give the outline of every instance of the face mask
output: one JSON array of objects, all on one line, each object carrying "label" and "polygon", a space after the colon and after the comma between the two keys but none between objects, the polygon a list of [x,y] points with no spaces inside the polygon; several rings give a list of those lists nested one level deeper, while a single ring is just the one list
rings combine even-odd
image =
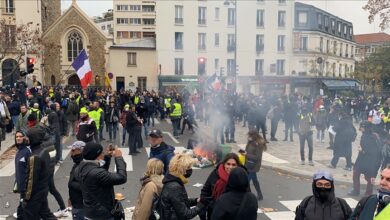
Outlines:
[{"label": "face mask", "polygon": [[98,160],[99,166],[102,167],[104,166],[106,162],[104,161],[106,160]]},{"label": "face mask", "polygon": [[187,169],[185,174],[183,175],[186,179],[187,178],[191,177],[193,171],[191,167],[190,169]]},{"label": "face mask", "polygon": [[87,115],[80,117],[83,121],[84,120],[89,116]]},{"label": "face mask", "polygon": [[71,157],[74,163],[79,164],[83,159],[83,155],[82,154],[78,154],[76,155],[72,155]]},{"label": "face mask", "polygon": [[390,205],[390,191],[389,191],[382,189],[378,189],[377,197],[379,201],[380,204],[384,207],[388,205],[389,203]]},{"label": "face mask", "polygon": [[331,192],[331,188],[327,189],[328,188],[320,188],[316,187],[316,191],[318,192],[319,198],[322,201],[320,202],[324,202],[327,201],[329,197]]}]

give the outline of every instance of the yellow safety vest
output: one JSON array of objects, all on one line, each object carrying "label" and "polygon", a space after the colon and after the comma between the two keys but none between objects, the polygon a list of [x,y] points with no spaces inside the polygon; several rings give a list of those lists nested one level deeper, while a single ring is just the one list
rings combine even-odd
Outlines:
[{"label": "yellow safety vest", "polygon": [[180,117],[182,115],[182,111],[181,104],[177,103],[175,103],[173,104],[175,108],[174,109],[172,113],[169,115],[172,117]]},{"label": "yellow safety vest", "polygon": [[81,97],[82,96],[78,96],[76,99],[77,106],[78,104],[79,106],[79,104]]},{"label": "yellow safety vest", "polygon": [[89,115],[90,118],[94,120],[97,128],[98,130],[100,127],[100,115],[101,115],[99,111],[97,110],[92,110],[94,111],[89,111],[88,115]]},{"label": "yellow safety vest", "polygon": [[301,114],[301,115],[300,119],[302,120],[303,119],[307,116],[309,116],[309,122],[311,122],[312,113],[310,113],[306,115]]},{"label": "yellow safety vest", "polygon": [[40,110],[39,109],[31,108],[30,110],[30,114],[34,112],[35,114],[36,112],[37,120],[41,119],[40,118]]},{"label": "yellow safety vest", "polygon": [[139,96],[135,96],[134,100],[134,104],[137,105],[139,102]]},{"label": "yellow safety vest", "polygon": [[374,220],[386,220],[390,219],[390,205],[388,204],[378,215],[374,217]]},{"label": "yellow safety vest", "polygon": [[170,108],[171,107],[171,103],[169,102],[171,102],[171,98],[166,98],[164,102],[165,102],[165,106],[166,108]]}]

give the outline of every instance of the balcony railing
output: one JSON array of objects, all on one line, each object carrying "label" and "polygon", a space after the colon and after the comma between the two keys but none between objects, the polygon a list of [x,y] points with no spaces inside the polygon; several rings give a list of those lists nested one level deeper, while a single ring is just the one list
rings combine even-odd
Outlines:
[{"label": "balcony railing", "polygon": [[201,25],[206,25],[206,19],[198,19],[198,24]]},{"label": "balcony railing", "polygon": [[4,14],[14,14],[16,9],[14,8],[1,8],[1,13]]},{"label": "balcony railing", "polygon": [[175,18],[175,24],[183,24],[183,18]]}]

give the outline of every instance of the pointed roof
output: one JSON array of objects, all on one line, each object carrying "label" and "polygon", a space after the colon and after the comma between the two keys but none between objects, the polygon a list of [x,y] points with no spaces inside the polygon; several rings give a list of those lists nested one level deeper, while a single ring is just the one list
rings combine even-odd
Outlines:
[{"label": "pointed roof", "polygon": [[70,13],[70,12],[74,11],[80,15],[88,23],[103,37],[109,39],[113,37],[109,36],[99,28],[87,14],[80,8],[76,2],[76,0],[73,0],[71,6],[67,9],[65,13],[58,18],[54,23],[49,26],[47,30],[43,33],[42,38],[43,38],[54,29],[54,27],[66,19],[66,18]]}]

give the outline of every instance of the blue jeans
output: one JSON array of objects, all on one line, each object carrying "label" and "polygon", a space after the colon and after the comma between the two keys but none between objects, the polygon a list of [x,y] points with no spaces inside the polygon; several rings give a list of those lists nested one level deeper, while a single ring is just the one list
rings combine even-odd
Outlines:
[{"label": "blue jeans", "polygon": [[109,137],[110,141],[114,139],[115,140],[116,140],[118,123],[108,123]]},{"label": "blue jeans", "polygon": [[262,197],[262,193],[261,191],[259,182],[257,177],[257,173],[255,172],[249,172],[248,174],[249,182],[249,184],[252,179],[255,188],[257,192],[257,195],[260,197]]},{"label": "blue jeans", "polygon": [[84,220],[85,218],[83,209],[78,209],[72,208],[72,216],[73,220]]},{"label": "blue jeans", "polygon": [[173,134],[174,136],[178,136],[180,134],[178,134],[179,132],[178,127],[178,123],[179,123],[181,122],[177,119],[172,119],[174,120],[171,120],[173,128]]},{"label": "blue jeans", "polygon": [[17,116],[11,116],[12,121],[14,126],[16,126],[16,125],[19,115],[15,115]]},{"label": "blue jeans", "polygon": [[148,137],[148,125],[146,124],[143,125],[144,129],[144,133],[145,137]]}]

